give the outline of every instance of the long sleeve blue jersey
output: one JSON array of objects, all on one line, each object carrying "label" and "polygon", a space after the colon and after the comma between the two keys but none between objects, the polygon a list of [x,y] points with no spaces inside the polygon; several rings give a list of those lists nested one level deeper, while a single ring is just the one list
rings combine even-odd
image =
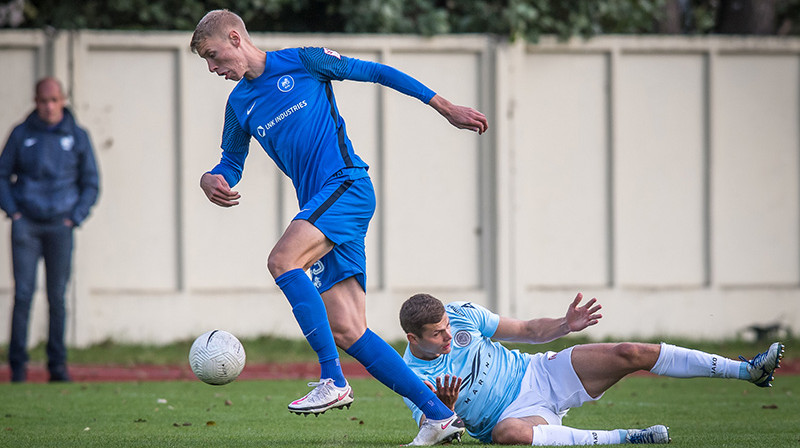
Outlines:
[{"label": "long sleeve blue jersey", "polygon": [[345,168],[368,168],[367,164],[355,153],[351,142],[347,135],[345,123],[339,113],[331,84],[333,80],[353,80],[379,83],[428,103],[436,93],[413,78],[391,67],[378,63],[345,57],[330,49],[309,47],[288,49],[266,53],[265,72],[253,80],[242,79],[230,94],[226,107],[222,144],[223,153],[220,163],[209,172],[223,175],[231,188],[240,181],[251,137],[255,138],[280,169],[291,179],[296,190],[299,206],[305,204],[332,175]]}]

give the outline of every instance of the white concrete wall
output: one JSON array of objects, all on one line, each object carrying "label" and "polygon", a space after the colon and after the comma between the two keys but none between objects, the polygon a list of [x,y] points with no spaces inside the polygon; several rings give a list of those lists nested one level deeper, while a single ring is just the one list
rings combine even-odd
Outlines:
[{"label": "white concrete wall", "polygon": [[[379,204],[368,238],[368,314],[371,328],[387,338],[401,337],[396,315],[403,300],[414,292],[430,291],[444,300],[470,299],[514,317],[559,316],[578,290],[604,303],[604,322],[589,331],[595,337],[683,336],[719,339],[740,334],[748,325],[778,322],[798,330],[800,300],[800,41],[796,39],[655,38],[611,37],[565,43],[547,39],[537,45],[499,43],[484,36],[424,38],[385,36],[255,35],[256,44],[267,50],[300,45],[325,45],[347,55],[387,63],[412,74],[445,97],[484,110],[492,121],[489,133],[479,136],[451,127],[429,107],[386,88],[354,82],[335,83],[337,100],[359,154],[370,164]],[[74,276],[69,295],[71,345],[86,345],[107,339],[158,343],[191,338],[209,328],[225,328],[243,337],[267,334],[301,337],[288,306],[265,269],[266,255],[298,207],[290,184],[254,144],[240,185],[241,206],[224,210],[208,203],[198,186],[199,175],[217,162],[225,99],[233,84],[208,73],[204,61],[188,50],[189,33],[76,32],[59,34],[51,40],[37,32],[4,31],[0,33],[0,58],[10,70],[0,75],[0,128],[8,130],[32,109],[34,79],[52,73],[65,80],[76,115],[93,136],[102,176],[101,198],[90,219],[78,233]],[[0,342],[7,342],[13,298],[7,220],[0,227]],[[35,304],[31,344],[46,338],[46,300],[40,292]]]}]

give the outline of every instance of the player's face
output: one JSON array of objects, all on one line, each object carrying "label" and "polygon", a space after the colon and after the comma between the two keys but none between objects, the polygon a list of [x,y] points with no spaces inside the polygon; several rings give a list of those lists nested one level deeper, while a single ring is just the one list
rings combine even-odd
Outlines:
[{"label": "player's face", "polygon": [[449,317],[445,314],[440,322],[433,324],[427,324],[423,326],[422,338],[418,338],[417,348],[419,352],[427,356],[427,359],[433,359],[442,354],[448,354],[451,350],[451,343],[452,337],[450,331]]},{"label": "player's face", "polygon": [[229,39],[225,39],[214,37],[208,37],[202,44],[198,46],[198,54],[207,62],[209,71],[217,74],[231,80],[238,81],[242,79],[246,70],[246,66],[240,53],[239,48],[233,45]]}]

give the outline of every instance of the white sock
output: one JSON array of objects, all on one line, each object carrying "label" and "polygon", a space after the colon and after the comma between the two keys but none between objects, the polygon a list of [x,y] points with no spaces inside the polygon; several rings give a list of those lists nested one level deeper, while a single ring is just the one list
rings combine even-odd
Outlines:
[{"label": "white sock", "polygon": [[553,445],[560,446],[583,445],[597,445],[620,444],[625,440],[626,431],[622,430],[584,430],[558,425],[537,425],[533,427],[532,446],[542,446]]},{"label": "white sock", "polygon": [[725,378],[740,378],[742,362],[733,360],[717,355],[668,344],[662,342],[658,360],[650,371],[658,375],[680,378],[706,377]]}]

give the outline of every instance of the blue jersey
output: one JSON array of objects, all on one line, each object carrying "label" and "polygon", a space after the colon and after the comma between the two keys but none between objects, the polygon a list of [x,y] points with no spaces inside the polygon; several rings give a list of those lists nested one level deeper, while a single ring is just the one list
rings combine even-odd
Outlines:
[{"label": "blue jersey", "polygon": [[222,142],[222,160],[210,173],[222,174],[231,187],[240,181],[251,137],[255,138],[276,164],[293,181],[300,207],[307,202],[331,176],[343,170],[353,176],[366,176],[367,164],[356,154],[346,132],[345,123],[338,111],[331,84],[332,80],[352,80],[376,82],[417,98],[426,103],[436,94],[411,77],[386,65],[346,57],[325,48],[293,48],[266,53],[265,73],[253,80],[242,79],[230,94],[227,102]]},{"label": "blue jersey", "polygon": [[[523,377],[529,362],[529,355],[515,350],[510,350],[490,339],[496,332],[500,317],[483,307],[469,302],[452,302],[445,307],[450,322],[452,338],[450,353],[441,355],[434,360],[426,361],[415,357],[407,346],[403,359],[421,379],[436,384],[436,378],[446,374],[458,376],[463,379],[455,410],[464,422],[470,435],[486,443],[491,443],[491,432],[501,414],[518,395]],[[408,407],[412,410],[414,418],[418,423],[423,414],[410,400],[404,399]]]}]

